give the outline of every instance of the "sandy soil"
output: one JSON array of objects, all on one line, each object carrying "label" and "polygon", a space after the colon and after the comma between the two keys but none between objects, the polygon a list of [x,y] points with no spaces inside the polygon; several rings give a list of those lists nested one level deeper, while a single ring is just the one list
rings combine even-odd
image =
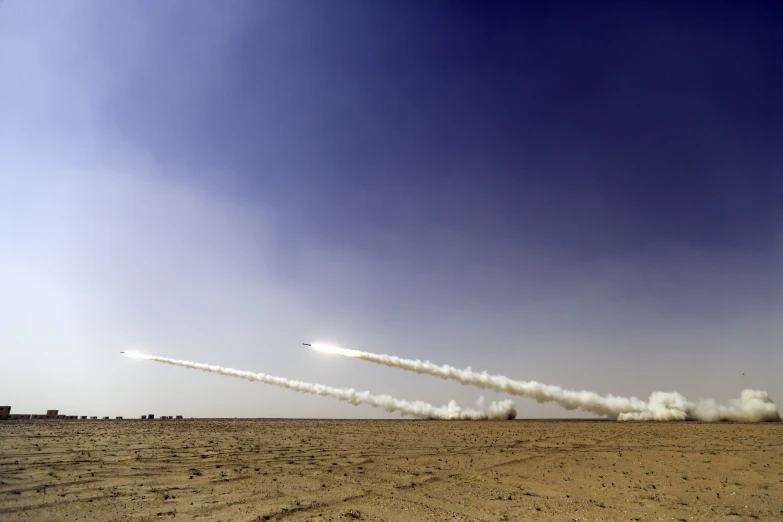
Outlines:
[{"label": "sandy soil", "polygon": [[783,520],[783,424],[620,423],[608,421],[553,421],[463,422],[397,420],[373,421],[242,420],[116,420],[108,421],[0,421],[0,520],[159,520],[171,518],[212,521],[299,520],[740,520]]}]

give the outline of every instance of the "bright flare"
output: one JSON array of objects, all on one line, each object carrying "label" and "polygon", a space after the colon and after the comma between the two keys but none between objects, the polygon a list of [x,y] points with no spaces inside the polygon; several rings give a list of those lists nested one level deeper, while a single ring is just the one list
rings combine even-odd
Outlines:
[{"label": "bright flare", "polygon": [[311,347],[322,352],[335,354],[350,357],[357,357],[361,356],[361,352],[357,350],[347,349],[326,344],[318,343],[312,343]]}]

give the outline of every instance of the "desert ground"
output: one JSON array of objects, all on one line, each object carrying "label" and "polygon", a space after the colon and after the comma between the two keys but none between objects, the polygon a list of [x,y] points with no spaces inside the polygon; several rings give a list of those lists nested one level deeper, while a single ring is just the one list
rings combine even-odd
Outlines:
[{"label": "desert ground", "polygon": [[435,520],[783,520],[783,423],[747,424],[723,423],[621,423],[610,421],[524,421],[312,420],[159,420],[63,421],[0,421],[0,520],[161,520],[171,518],[208,521]]}]

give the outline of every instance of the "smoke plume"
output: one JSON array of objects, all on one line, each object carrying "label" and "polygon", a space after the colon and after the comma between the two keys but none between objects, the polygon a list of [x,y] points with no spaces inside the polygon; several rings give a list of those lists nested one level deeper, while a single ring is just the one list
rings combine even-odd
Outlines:
[{"label": "smoke plume", "polygon": [[397,412],[419,418],[455,420],[507,420],[516,418],[516,411],[513,401],[509,400],[494,402],[484,411],[463,409],[452,400],[446,405],[438,407],[422,401],[409,401],[395,398],[388,395],[374,395],[367,391],[357,391],[351,388],[340,388],[277,377],[261,373],[256,373],[228,368],[131,352],[127,352],[127,356],[158,362],[265,383],[301,392],[330,397],[355,405],[365,404],[391,412]]},{"label": "smoke plume", "polygon": [[653,392],[647,402],[635,397],[625,397],[610,395],[602,396],[594,392],[570,390],[533,381],[519,381],[503,376],[474,371],[470,368],[461,369],[446,365],[437,365],[428,361],[407,359],[394,356],[341,348],[313,342],[312,347],[321,351],[364,360],[388,366],[456,381],[465,384],[531,398],[540,403],[554,402],[568,410],[576,409],[619,420],[658,420],[662,421],[685,420],[695,420],[712,421],[725,420],[754,422],[780,420],[778,408],[770,399],[767,392],[758,390],[744,390],[739,399],[732,400],[728,405],[718,405],[712,400],[701,400],[695,403],[687,400],[677,392]]},{"label": "smoke plume", "polygon": [[618,420],[658,420],[662,421],[679,420],[726,421],[758,422],[763,421],[780,421],[780,415],[777,407],[771,400],[767,392],[760,390],[744,389],[741,394],[740,398],[731,400],[728,405],[717,405],[713,399],[703,399],[695,403],[688,401],[680,394],[676,392],[653,392],[645,408],[634,412],[623,413],[618,416]]}]

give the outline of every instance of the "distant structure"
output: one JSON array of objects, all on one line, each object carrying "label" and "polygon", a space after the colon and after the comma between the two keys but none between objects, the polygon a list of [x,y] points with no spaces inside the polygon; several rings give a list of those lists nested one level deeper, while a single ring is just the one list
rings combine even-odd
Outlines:
[{"label": "distant structure", "polygon": [[178,415],[177,414],[176,419],[183,419],[183,416],[182,415]]},{"label": "distant structure", "polygon": [[[0,406],[0,420],[49,420],[56,419],[75,420],[79,417],[75,415],[65,415],[59,414],[59,410],[47,410],[47,414],[11,414],[11,406]],[[86,415],[81,418],[86,418]]]},{"label": "distant structure", "polygon": [[11,406],[0,406],[0,420],[29,420],[32,416],[29,414],[11,414]]},{"label": "distant structure", "polygon": [[[0,421],[5,420],[89,420],[98,420],[99,416],[93,416],[89,417],[85,415],[80,416],[76,415],[67,415],[59,414],[59,410],[55,409],[47,410],[46,414],[11,414],[11,406],[0,406]],[[154,413],[147,415],[141,415],[141,420],[150,419],[154,419]],[[102,416],[102,420],[110,420],[111,416]],[[123,420],[123,416],[116,416],[115,420]],[[176,417],[181,419],[181,416]],[[170,415],[168,418],[171,419]]]}]

